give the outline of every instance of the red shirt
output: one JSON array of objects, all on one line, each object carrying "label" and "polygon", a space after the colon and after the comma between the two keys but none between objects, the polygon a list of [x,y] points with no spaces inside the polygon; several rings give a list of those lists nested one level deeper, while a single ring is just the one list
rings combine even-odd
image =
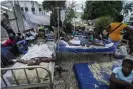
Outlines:
[{"label": "red shirt", "polygon": [[15,43],[15,40],[8,39],[3,45],[6,46],[8,46]]}]

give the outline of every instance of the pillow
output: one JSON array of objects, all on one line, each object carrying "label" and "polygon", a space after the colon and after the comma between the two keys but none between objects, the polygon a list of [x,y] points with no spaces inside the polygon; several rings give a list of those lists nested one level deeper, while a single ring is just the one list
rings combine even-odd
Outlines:
[{"label": "pillow", "polygon": [[[27,84],[28,83],[26,78],[25,73],[23,69],[18,69],[20,70],[15,70],[13,71],[16,77],[17,81],[21,84]],[[38,82],[37,73],[36,75],[36,70],[35,69],[31,69],[30,71],[30,69],[26,69],[26,71],[28,78],[31,84],[32,83],[37,83]],[[38,73],[41,83],[45,81],[44,80],[48,74],[49,73],[45,72],[47,71],[41,68],[37,68]],[[45,67],[44,68],[48,69],[48,63],[45,63],[43,62],[38,65]],[[15,84],[15,82],[13,78],[12,84]],[[28,65],[22,65],[24,66],[20,66],[22,67],[26,67]]]}]

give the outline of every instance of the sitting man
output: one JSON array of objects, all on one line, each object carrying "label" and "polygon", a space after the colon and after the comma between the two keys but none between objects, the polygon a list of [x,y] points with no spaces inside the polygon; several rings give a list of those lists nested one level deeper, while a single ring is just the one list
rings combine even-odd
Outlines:
[{"label": "sitting man", "polygon": [[129,59],[125,59],[124,61],[123,59],[122,66],[123,67],[118,67],[114,68],[112,75],[111,73],[110,81],[110,85],[109,89],[133,89],[133,61]]},{"label": "sitting man", "polygon": [[15,38],[13,34],[10,34],[9,36],[9,40],[8,38],[5,43],[4,42],[3,47],[8,48],[6,49],[10,50],[10,52],[14,54],[16,57],[19,53],[18,47],[17,47]]}]

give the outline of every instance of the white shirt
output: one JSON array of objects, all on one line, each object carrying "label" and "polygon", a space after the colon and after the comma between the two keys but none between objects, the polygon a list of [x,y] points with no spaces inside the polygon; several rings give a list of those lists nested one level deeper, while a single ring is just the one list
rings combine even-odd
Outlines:
[{"label": "white shirt", "polygon": [[122,72],[122,67],[116,67],[115,69],[114,67],[113,73],[117,74],[116,75],[115,77],[118,79],[125,81],[129,83],[132,83],[133,81],[133,70],[129,76],[125,77],[123,73]]}]

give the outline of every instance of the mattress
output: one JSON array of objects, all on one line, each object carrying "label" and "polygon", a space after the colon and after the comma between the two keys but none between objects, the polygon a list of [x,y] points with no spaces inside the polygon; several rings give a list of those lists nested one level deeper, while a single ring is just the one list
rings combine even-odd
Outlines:
[{"label": "mattress", "polygon": [[86,53],[91,52],[89,53],[94,53],[101,52],[99,53],[105,52],[103,53],[108,52],[114,52],[115,48],[113,44],[113,43],[109,44],[105,44],[108,46],[95,46],[91,45],[90,47],[78,46],[58,46],[57,45],[56,50],[58,50],[58,52],[67,52],[80,53]]},{"label": "mattress", "polygon": [[97,63],[93,62],[87,63],[74,64],[73,68],[74,72],[75,75],[77,80],[79,89],[108,89],[109,82],[109,78],[112,72],[112,69],[117,66],[121,66],[121,61],[111,61],[113,62],[108,63],[110,62]]}]

